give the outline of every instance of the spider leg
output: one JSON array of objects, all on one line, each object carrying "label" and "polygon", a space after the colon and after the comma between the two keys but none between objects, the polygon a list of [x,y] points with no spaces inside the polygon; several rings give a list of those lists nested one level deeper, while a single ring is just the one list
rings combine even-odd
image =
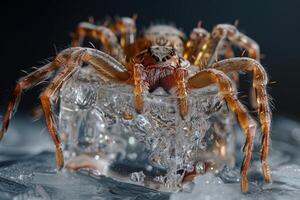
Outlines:
[{"label": "spider leg", "polygon": [[60,141],[58,136],[56,132],[56,125],[53,113],[51,110],[51,105],[52,105],[54,101],[53,97],[57,97],[57,93],[62,84],[71,76],[76,69],[75,65],[74,67],[68,67],[58,74],[50,84],[44,91],[41,95],[40,98],[41,103],[45,118],[47,126],[51,136],[56,148],[55,155],[56,160],[58,169],[60,169],[64,166],[64,162],[62,150],[60,145]]},{"label": "spider leg", "polygon": [[125,63],[125,55],[122,48],[120,46],[118,42],[118,40],[114,32],[108,28],[104,26],[97,26],[93,24],[85,22],[83,22],[78,25],[72,40],[72,45],[73,47],[80,46],[82,45],[83,41],[86,36],[92,37],[100,41],[103,46],[103,50],[104,52],[109,54],[113,57],[115,58],[122,63]]},{"label": "spider leg", "polygon": [[262,143],[261,159],[262,169],[265,181],[270,183],[271,179],[269,168],[267,161],[268,152],[270,136],[271,114],[271,110],[269,105],[268,96],[266,89],[266,85],[268,84],[268,78],[267,74],[261,64],[255,60],[248,58],[232,58],[230,59],[223,60],[213,64],[212,67],[222,71],[226,73],[238,71],[245,71],[252,74],[253,80],[252,86],[255,92],[257,106],[259,119],[261,126],[262,138],[261,145]]},{"label": "spider leg", "polygon": [[116,23],[111,26],[111,28],[116,34],[120,35],[120,44],[121,46],[125,51],[128,46],[129,45],[134,43],[135,42],[136,32],[137,31],[135,22],[137,18],[137,15],[135,14],[131,17],[116,17]]},{"label": "spider leg", "polygon": [[[223,46],[224,52],[223,51],[224,57],[224,59],[227,59],[235,57],[234,51],[233,51],[231,42],[227,41],[226,41]],[[236,83],[238,84],[239,82],[239,73],[237,72],[231,72],[227,74],[231,79],[232,80]]]},{"label": "spider leg", "polygon": [[[215,50],[215,54],[214,59],[212,56],[212,60],[213,59],[217,60],[220,53],[221,45],[223,42],[225,45],[228,44],[226,50],[225,48],[224,57],[227,58],[231,58],[235,56],[232,48],[232,44],[237,46],[241,49],[246,51],[248,53],[248,57],[252,58],[258,61],[260,61],[260,50],[259,46],[254,40],[250,38],[246,35],[242,33],[237,30],[236,26],[235,26],[228,24],[218,24],[214,29],[212,33],[214,39],[212,40],[219,40],[220,45],[217,45]],[[251,99],[251,103],[253,107],[256,107],[255,96],[255,92],[251,91],[250,95],[254,98]],[[238,80],[238,76],[237,74],[233,74],[234,78]],[[210,64],[214,62],[215,61],[211,60]]]},{"label": "spider leg", "polygon": [[58,168],[62,168],[64,163],[61,149],[59,139],[56,133],[54,117],[51,111],[51,104],[57,97],[57,93],[62,84],[80,67],[81,60],[93,66],[101,77],[114,81],[124,82],[129,78],[129,74],[123,65],[109,55],[97,50],[88,48],[81,48],[70,48],[65,50],[58,54],[54,61],[35,71],[21,79],[17,84],[12,94],[11,99],[8,104],[6,112],[4,116],[2,128],[0,132],[0,139],[2,138],[8,127],[9,121],[15,109],[22,91],[45,79],[53,72],[62,67],[64,67],[40,96],[42,106],[47,125],[56,148],[56,159]]},{"label": "spider leg", "polygon": [[130,73],[125,66],[109,55],[96,49],[84,48],[81,52],[79,57],[77,58],[79,59],[86,63],[91,65],[98,73],[98,75],[105,79],[106,79],[117,82],[126,82],[130,77]]},{"label": "spider leg", "polygon": [[246,141],[244,147],[245,154],[241,169],[241,188],[243,192],[247,191],[248,184],[247,177],[247,171],[250,165],[253,142],[256,130],[256,122],[252,119],[244,105],[239,101],[236,95],[236,91],[232,82],[229,77],[222,72],[214,69],[208,69],[202,71],[188,79],[188,88],[202,88],[212,84],[217,84],[219,87],[219,92],[225,100],[229,108],[235,113],[237,118],[240,125],[243,129],[245,133],[246,137]]},{"label": "spider leg", "polygon": [[246,50],[248,54],[248,57],[252,58],[258,61],[260,60],[260,49],[258,44],[252,39],[246,35],[238,31],[238,30],[235,26],[228,24],[219,24],[213,29],[212,33],[212,37],[217,40],[218,40],[219,37],[219,42],[222,42],[222,38],[228,39],[230,44],[231,43],[237,46],[242,49]]},{"label": "spider leg", "polygon": [[143,87],[144,77],[142,67],[144,67],[140,64],[135,64],[133,67],[133,73],[134,97],[134,103],[135,109],[137,113],[141,113],[142,112],[143,104],[143,99],[142,95],[143,91]]},{"label": "spider leg", "polygon": [[54,61],[42,67],[22,78],[18,81],[15,88],[12,93],[12,94],[8,103],[7,109],[5,114],[3,120],[2,128],[0,132],[0,140],[1,140],[5,132],[7,131],[9,124],[10,119],[13,115],[16,110],[22,91],[26,90],[42,81],[47,79],[51,74],[58,70],[61,66],[61,61],[67,59],[65,60],[69,59],[71,53],[79,49],[80,48],[71,48],[65,50],[58,55],[57,56]]},{"label": "spider leg", "polygon": [[26,90],[44,80],[48,78],[50,74],[51,74],[59,68],[59,67],[55,61],[44,66],[24,77],[19,80],[11,94],[10,98],[8,102],[7,108],[3,118],[2,127],[0,133],[0,141],[7,130],[9,125],[10,120],[17,109],[22,92],[22,91]]},{"label": "spider leg", "polygon": [[[249,57],[259,61],[260,59],[260,49],[258,44],[253,40],[244,34],[238,31],[236,27],[232,25],[226,24],[218,24],[213,30],[211,34],[207,37],[205,37],[199,45],[198,49],[194,53],[193,57],[195,58],[192,63],[197,66],[201,68],[205,68],[209,66],[213,63],[218,59],[222,49],[224,49],[224,44],[233,44],[247,51]],[[226,48],[223,56],[232,56],[233,51]]]},{"label": "spider leg", "polygon": [[177,83],[177,90],[178,102],[180,114],[183,119],[187,114],[188,112],[187,93],[186,82],[185,78],[186,72],[187,71],[180,69],[176,69],[175,71],[175,75]]},{"label": "spider leg", "polygon": [[203,43],[207,41],[207,40],[210,36],[210,34],[207,30],[200,26],[203,24],[199,23],[198,23],[197,27],[193,29],[191,33],[190,32],[189,40],[186,41],[183,55],[184,59],[188,60],[190,63],[195,64],[195,60],[197,59],[197,55],[199,54],[202,49],[202,47]]},{"label": "spider leg", "polygon": [[58,136],[56,132],[56,125],[55,120],[53,114],[51,110],[51,106],[54,101],[53,97],[58,97],[57,93],[64,82],[70,78],[70,77],[80,66],[81,61],[85,62],[89,64],[96,69],[101,76],[111,80],[120,81],[127,80],[129,76],[124,67],[114,59],[108,55],[100,51],[92,49],[86,48],[82,48],[72,53],[71,59],[63,61],[62,64],[65,65],[64,70],[59,73],[41,95],[40,98],[46,122],[48,129],[56,147],[56,160],[58,168],[61,169],[64,165],[64,161],[62,152]]},{"label": "spider leg", "polygon": [[224,58],[226,59],[235,57],[234,52],[232,48],[232,44],[229,42],[225,42],[223,46],[224,50]]}]

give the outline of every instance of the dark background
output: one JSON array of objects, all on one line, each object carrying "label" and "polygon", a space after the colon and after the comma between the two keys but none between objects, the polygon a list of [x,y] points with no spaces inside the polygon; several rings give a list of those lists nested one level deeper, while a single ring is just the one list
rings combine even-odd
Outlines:
[{"label": "dark background", "polygon": [[[240,20],[239,29],[257,41],[260,45],[264,58],[262,62],[270,76],[270,80],[277,82],[269,86],[269,91],[274,99],[274,113],[300,118],[300,88],[300,58],[299,54],[300,38],[300,1],[279,1],[275,0],[255,1],[219,1],[215,0],[197,1],[174,1],[141,1],[102,1],[98,0],[90,1],[65,1],[54,0],[50,1],[19,1],[1,2],[1,44],[0,101],[0,109],[5,105],[9,93],[17,79],[23,75],[21,69],[28,69],[33,66],[40,66],[44,59],[51,57],[56,54],[54,46],[59,50],[66,48],[70,43],[70,34],[79,22],[87,20],[89,16],[93,16],[97,21],[109,16],[130,16],[137,12],[139,16],[137,23],[139,28],[147,27],[151,22],[158,23],[174,23],[188,34],[198,21],[202,20],[206,29],[211,30],[213,26],[219,23],[233,23],[236,18]],[[42,88],[38,88],[35,92],[26,92],[26,97],[22,103],[22,110],[34,107],[38,102],[37,94]]]}]

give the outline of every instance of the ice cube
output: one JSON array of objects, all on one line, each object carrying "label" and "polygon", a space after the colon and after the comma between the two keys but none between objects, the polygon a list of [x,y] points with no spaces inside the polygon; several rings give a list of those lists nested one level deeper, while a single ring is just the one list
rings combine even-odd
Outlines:
[{"label": "ice cube", "polygon": [[[133,87],[126,84],[118,84],[100,79],[91,67],[85,67],[72,76],[62,87],[60,94],[59,133],[63,134],[66,158],[71,159],[82,154],[90,156],[94,159],[96,154],[100,159],[106,160],[110,163],[119,162],[126,158],[128,162],[138,162],[140,158],[147,157],[151,166],[165,170],[166,186],[174,191],[180,183],[183,173],[198,163],[213,162],[217,160],[223,164],[214,165],[216,169],[221,168],[232,159],[234,140],[228,140],[232,134],[232,126],[235,122],[233,117],[217,93],[217,87],[213,85],[202,89],[189,91],[188,102],[189,113],[184,120],[180,117],[176,95],[172,90],[170,94],[159,88],[152,93],[144,92],[144,108],[141,114],[136,114],[133,103]],[[204,171],[198,167],[197,171]],[[215,109],[221,105],[221,109]]]}]

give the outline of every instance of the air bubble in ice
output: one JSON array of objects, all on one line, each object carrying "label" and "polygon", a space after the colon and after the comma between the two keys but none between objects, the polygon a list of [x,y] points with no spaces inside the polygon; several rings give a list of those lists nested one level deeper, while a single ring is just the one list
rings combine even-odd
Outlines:
[{"label": "air bubble in ice", "polygon": [[152,131],[151,130],[151,125],[147,119],[143,116],[142,115],[138,115],[135,120],[135,122],[137,126],[138,129],[139,127],[139,130],[146,132]]},{"label": "air bubble in ice", "polygon": [[143,172],[144,171],[139,171],[141,172],[134,172],[130,174],[130,180],[134,182],[141,183],[143,183],[146,176],[145,175]]},{"label": "air bubble in ice", "polygon": [[203,162],[199,161],[199,163],[198,161],[195,167],[197,173],[200,174],[204,174],[205,172],[205,164]]}]

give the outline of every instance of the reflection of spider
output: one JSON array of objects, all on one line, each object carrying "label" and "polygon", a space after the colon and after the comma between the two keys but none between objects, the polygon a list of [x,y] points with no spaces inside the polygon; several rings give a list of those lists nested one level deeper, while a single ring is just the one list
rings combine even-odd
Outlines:
[{"label": "reflection of spider", "polygon": [[[237,98],[234,83],[227,74],[240,71],[252,73],[253,79],[252,84],[255,94],[257,108],[262,131],[262,151],[261,160],[264,178],[266,182],[270,181],[269,168],[267,162],[271,116],[266,88],[268,81],[267,74],[259,62],[259,47],[255,42],[237,30],[235,26],[224,24],[217,25],[210,34],[199,25],[192,32],[189,39],[185,42],[184,34],[174,27],[166,25],[158,25],[152,26],[141,36],[136,38],[135,18],[118,18],[114,24],[106,26],[97,26],[90,23],[80,23],[72,41],[74,47],[66,49],[59,53],[53,61],[19,80],[13,92],[4,117],[0,137],[1,139],[8,127],[9,121],[20,97],[22,91],[48,78],[52,74],[56,72],[56,76],[42,93],[40,97],[47,125],[56,148],[56,159],[58,167],[62,168],[64,164],[61,147],[56,131],[56,126],[51,108],[51,104],[57,100],[60,87],[75,72],[80,68],[82,62],[89,64],[95,69],[101,78],[114,82],[129,84],[133,86],[134,102],[135,109],[139,113],[143,113],[143,92],[153,92],[157,87],[161,87],[168,92],[176,92],[178,97],[178,104],[181,117],[184,118],[188,113],[187,95],[195,88],[202,88],[215,83],[219,86],[219,93],[226,102],[231,111],[235,113],[238,121],[245,133],[246,139],[244,148],[245,154],[241,170],[241,183],[242,191],[247,191],[247,171],[250,164],[253,139],[256,131],[256,124],[245,107]],[[76,47],[81,45],[85,36],[92,37],[99,40],[102,46],[102,51],[90,48]],[[246,50],[250,58],[242,57],[231,58],[235,55],[230,45],[235,45]],[[219,61],[215,61],[221,58],[226,58]]]}]

